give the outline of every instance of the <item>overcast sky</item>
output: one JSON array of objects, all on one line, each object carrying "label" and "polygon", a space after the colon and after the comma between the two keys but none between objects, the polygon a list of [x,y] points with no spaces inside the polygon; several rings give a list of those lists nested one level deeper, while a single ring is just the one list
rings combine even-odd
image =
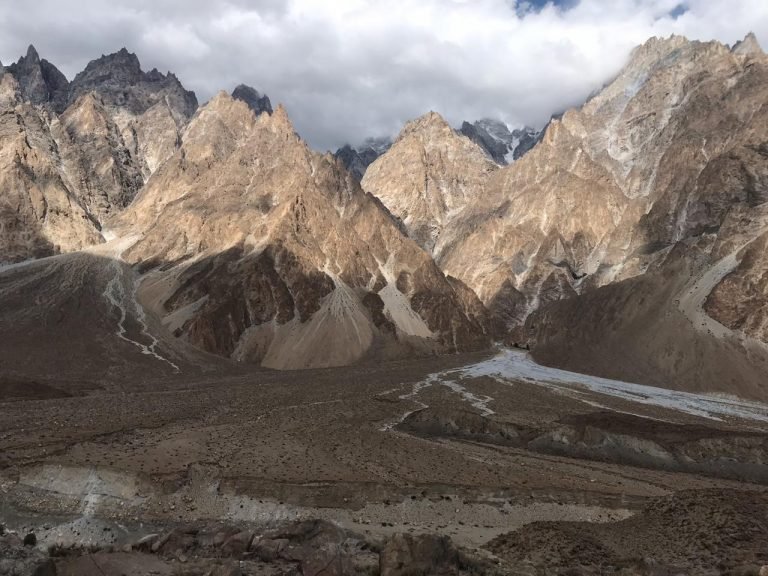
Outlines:
[{"label": "overcast sky", "polygon": [[716,39],[732,44],[752,29],[764,46],[768,46],[768,0],[560,0],[556,2],[499,0],[33,0],[0,0],[0,58],[5,64],[18,58],[31,43],[70,78],[90,60],[125,47],[137,53],[145,69],[173,70],[188,89],[194,89],[202,103],[222,88],[230,91],[238,83],[246,83],[269,95],[274,104],[284,103],[299,133],[317,149],[335,148],[346,142],[357,143],[367,136],[397,134],[404,121],[434,109],[455,125],[483,117],[497,117],[512,125],[542,126],[552,114],[578,103],[618,71],[632,47],[655,35],[683,34],[693,39]]}]

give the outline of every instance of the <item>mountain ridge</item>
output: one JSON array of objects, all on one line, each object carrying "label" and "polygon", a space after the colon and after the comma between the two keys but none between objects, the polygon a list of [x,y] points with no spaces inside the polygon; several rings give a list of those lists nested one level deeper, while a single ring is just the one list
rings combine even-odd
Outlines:
[{"label": "mountain ridge", "polygon": [[[32,48],[15,70],[31,70],[25,89],[8,70],[0,81],[0,101],[12,111],[0,152],[14,197],[13,210],[3,212],[6,260],[77,250],[112,238],[136,238],[119,255],[132,265],[140,284],[136,292],[164,334],[220,356],[281,368],[348,364],[376,354],[382,357],[479,349],[496,338],[529,346],[540,361],[656,384],[673,379],[681,387],[722,391],[729,386],[708,363],[721,346],[729,367],[762,356],[765,337],[760,250],[768,186],[763,81],[768,75],[768,60],[753,35],[733,46],[674,37],[653,38],[636,48],[620,73],[582,105],[552,119],[530,149],[502,167],[485,148],[432,111],[406,124],[393,143],[369,141],[370,159],[351,147],[329,154],[314,153],[296,133],[285,109],[244,84],[196,109],[174,75],[142,71],[137,58],[126,50],[94,61],[70,83],[69,93],[84,92],[59,116],[48,100],[35,104],[24,99],[39,93],[40,58]],[[628,362],[600,363],[601,350],[612,349],[604,340],[617,328],[636,339],[624,340]],[[741,371],[743,394],[759,396],[758,371]],[[630,313],[650,301],[658,308],[639,324]],[[654,334],[673,360],[649,358]],[[508,128],[485,119],[472,125],[507,137]],[[703,356],[682,378],[675,371],[687,357]],[[15,126],[22,126],[26,144],[10,138]],[[575,356],[569,338],[582,344]],[[120,96],[120,82],[132,88]]]}]

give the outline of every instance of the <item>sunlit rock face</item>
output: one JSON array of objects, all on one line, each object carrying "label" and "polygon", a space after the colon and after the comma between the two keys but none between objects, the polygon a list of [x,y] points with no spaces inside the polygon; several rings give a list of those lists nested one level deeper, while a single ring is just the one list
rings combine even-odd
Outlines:
[{"label": "sunlit rock face", "polygon": [[431,112],[406,125],[390,149],[368,167],[361,184],[366,191],[378,197],[384,204],[403,224],[409,235],[428,252],[438,255],[446,241],[445,232],[467,207],[482,202],[480,196],[485,181],[498,167],[474,142],[452,129],[438,113]]},{"label": "sunlit rock face", "polygon": [[185,90],[173,75],[142,71],[137,57],[124,50],[91,62],[71,83],[49,62],[41,58],[31,45],[25,56],[3,70],[0,89],[0,108],[3,112],[0,136],[0,154],[6,159],[0,175],[6,184],[4,202],[0,216],[0,261],[12,261],[77,250],[102,241],[101,230],[106,221],[130,204],[149,176],[176,151],[180,143],[181,132],[198,106],[194,94]]},{"label": "sunlit rock face", "polygon": [[355,178],[332,156],[313,153],[296,134],[283,108],[258,116],[244,103],[222,92],[200,110],[183,134],[181,148],[158,170],[118,223],[120,233],[140,232],[141,238],[124,256],[149,271],[144,287],[148,304],[178,336],[212,353],[283,369],[350,364],[366,356],[478,349],[487,345],[485,310],[472,292],[459,282],[445,277],[429,256],[407,237],[379,202],[361,190]]},{"label": "sunlit rock face", "polygon": [[[722,347],[729,349],[722,366],[748,365],[752,368],[734,371],[754,394],[765,371],[754,368],[755,357],[763,357],[765,293],[761,288],[763,259],[759,257],[768,193],[768,120],[765,107],[768,60],[751,34],[732,49],[717,42],[691,42],[682,37],[654,38],[637,48],[620,74],[582,106],[552,120],[537,145],[510,165],[483,173],[471,187],[470,197],[445,226],[445,211],[423,208],[451,206],[457,188],[430,186],[432,180],[450,179],[451,169],[421,170],[421,166],[438,167],[417,145],[405,156],[396,145],[369,168],[362,186],[380,197],[421,245],[432,252],[442,271],[467,283],[504,327],[509,341],[538,343],[538,356],[548,362],[666,385],[729,387],[733,378],[707,375]],[[462,175],[472,174],[474,154],[465,152],[459,162]],[[620,354],[598,356],[620,341],[624,357],[635,358],[622,363]],[[708,318],[725,329],[724,333],[699,316],[705,305]],[[381,175],[389,159],[392,172]],[[688,366],[685,378],[679,375],[682,366]],[[397,169],[412,163],[419,169]],[[450,141],[450,128],[442,130]]]}]

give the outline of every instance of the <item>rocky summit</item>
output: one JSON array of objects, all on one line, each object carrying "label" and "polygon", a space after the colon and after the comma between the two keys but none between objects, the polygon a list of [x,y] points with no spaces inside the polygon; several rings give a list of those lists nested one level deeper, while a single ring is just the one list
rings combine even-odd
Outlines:
[{"label": "rocky summit", "polygon": [[498,167],[478,145],[456,131],[436,112],[431,112],[407,124],[388,151],[369,166],[361,183],[366,191],[379,198],[390,211],[401,220],[409,235],[428,251],[437,255],[448,241],[444,231],[452,228],[452,223],[468,207],[479,201],[482,183]]},{"label": "rocky summit", "polygon": [[188,118],[195,112],[198,104],[195,93],[185,90],[173,73],[163,74],[156,69],[146,72],[142,70],[138,57],[124,48],[115,53],[103,56],[89,63],[84,70],[76,75],[69,87],[69,101],[74,101],[82,95],[89,92],[97,92],[109,105],[123,108],[136,115],[144,113],[155,104],[162,102],[169,106],[176,116]]},{"label": "rocky summit", "polygon": [[60,113],[69,102],[69,84],[65,76],[52,64],[46,60],[41,60],[35,47],[30,45],[25,56],[20,57],[17,62],[8,67],[8,72],[14,76],[19,84],[19,89],[24,100],[28,101],[34,104],[47,104]]}]

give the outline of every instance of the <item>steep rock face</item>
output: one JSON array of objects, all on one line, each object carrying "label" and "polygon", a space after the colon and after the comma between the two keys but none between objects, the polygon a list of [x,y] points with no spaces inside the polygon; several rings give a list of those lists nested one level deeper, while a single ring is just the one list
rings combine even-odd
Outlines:
[{"label": "steep rock face", "polygon": [[8,68],[9,72],[14,75],[19,84],[21,96],[24,100],[36,105],[45,104],[50,105],[54,111],[61,112],[66,108],[68,101],[68,82],[64,75],[52,64],[46,60],[41,60],[34,46],[30,45],[26,54]]},{"label": "steep rock face", "polygon": [[733,48],[734,53],[742,55],[759,55],[763,53],[763,51],[754,33],[750,32],[743,40],[736,43]]},{"label": "steep rock face", "polygon": [[145,180],[153,173],[169,158],[174,154],[181,142],[181,135],[187,120],[179,117],[171,106],[165,101],[154,104],[138,117],[131,118],[119,113],[114,116],[119,128],[122,125],[121,135],[126,146],[130,152],[132,160],[140,170]]},{"label": "steep rock face", "polygon": [[85,207],[99,222],[104,222],[109,216],[127,207],[143,184],[142,173],[125,145],[118,127],[100,99],[93,93],[86,93],[68,108],[52,126],[52,132],[57,138],[65,172],[72,182],[71,186]]},{"label": "steep rock face", "polygon": [[86,93],[95,93],[118,127],[124,142],[131,155],[131,160],[146,179],[166,160],[174,153],[179,144],[181,132],[197,108],[197,100],[194,93],[186,90],[173,73],[163,74],[154,69],[149,72],[144,72],[136,55],[123,48],[119,52],[102,57],[89,63],[70,84],[69,101],[74,104]]},{"label": "steep rock face", "polygon": [[241,84],[236,87],[232,93],[233,98],[244,101],[254,112],[257,115],[265,112],[269,114],[273,113],[272,105],[268,96],[260,94],[258,91],[251,87],[246,85]]},{"label": "steep rock face", "polygon": [[[582,110],[610,112],[607,120],[569,111],[561,126],[581,136],[586,151],[606,170],[626,201],[616,227],[590,252],[580,289],[584,296],[545,307],[529,318],[527,329],[536,346],[535,355],[545,362],[668,386],[731,392],[764,399],[768,353],[764,326],[768,297],[765,290],[764,236],[768,230],[768,112],[765,108],[768,59],[749,38],[732,50],[715,42],[704,44],[675,38],[651,41],[636,51],[630,67]],[[624,277],[630,280],[589,292]],[[626,312],[635,309],[642,312],[635,316]]]},{"label": "steep rock face", "polygon": [[392,145],[392,141],[388,138],[385,137],[381,138],[368,138],[360,147],[356,148],[348,144],[340,148],[336,151],[335,155],[353,175],[360,181],[371,164],[388,150]]},{"label": "steep rock face", "polygon": [[50,255],[63,251],[77,250],[101,240],[96,223],[64,181],[59,168],[60,160],[57,154],[57,146],[50,133],[49,124],[50,120],[45,111],[23,102],[19,85],[11,74],[5,74],[0,83],[0,186],[0,263]]},{"label": "steep rock face", "polygon": [[508,126],[502,122],[490,119],[483,119],[473,123],[463,122],[460,132],[479,145],[496,162],[501,165],[507,165],[520,158],[535,146],[544,132],[527,127],[510,130]]},{"label": "steep rock face", "polygon": [[389,151],[369,166],[361,183],[366,191],[378,197],[390,211],[402,221],[409,235],[428,252],[439,254],[450,235],[443,236],[443,232],[469,205],[478,202],[484,182],[498,167],[477,145],[451,128],[440,115],[432,112],[407,124]]},{"label": "steep rock face", "polygon": [[590,254],[607,233],[614,229],[623,205],[623,196],[604,169],[583,152],[583,143],[555,124],[538,146],[511,167],[497,172],[485,184],[482,201],[474,204],[452,225],[451,239],[439,256],[439,263],[446,272],[465,281],[494,312],[505,317],[509,327],[521,323],[529,312],[548,300],[557,299],[559,294],[573,293],[572,285],[582,278]]},{"label": "steep rock face", "polygon": [[766,57],[753,51],[746,55],[717,43],[690,42],[677,36],[665,40],[653,39],[635,51],[623,73],[579,110],[568,110],[560,120],[553,120],[539,145],[514,164],[502,170],[489,180],[480,202],[454,226],[463,228],[458,240],[439,255],[443,269],[468,283],[486,303],[496,299],[506,281],[526,298],[526,305],[513,315],[519,321],[540,306],[545,289],[555,287],[550,297],[566,296],[643,273],[652,262],[662,258],[676,241],[716,231],[736,204],[763,202],[759,186],[746,185],[746,181],[761,181],[753,167],[761,165],[763,76]]},{"label": "steep rock face", "polygon": [[124,256],[149,271],[141,287],[146,306],[160,317],[171,332],[210,352],[277,368],[346,365],[368,354],[401,354],[411,350],[466,350],[485,346],[484,309],[464,286],[446,278],[426,254],[405,236],[376,200],[362,191],[353,177],[333,157],[313,154],[296,135],[283,109],[256,117],[247,105],[222,93],[200,110],[183,135],[182,147],[153,177],[119,222],[124,233],[141,232],[141,238]]},{"label": "steep rock face", "polygon": [[740,261],[732,271],[726,275],[707,297],[705,307],[707,314],[732,330],[768,344],[768,307],[766,303],[768,297],[768,231],[745,247]]},{"label": "steep rock face", "polygon": [[[16,173],[3,175],[14,181],[15,193],[4,199],[7,206],[3,237],[7,239],[3,247],[4,259],[16,260],[62,251],[76,250],[101,241],[101,225],[131,202],[148,177],[175,152],[180,143],[180,134],[196,107],[195,95],[185,91],[174,76],[143,72],[135,56],[124,50],[91,63],[70,86],[62,74],[30,48],[27,55],[3,71],[0,106],[6,113],[7,127],[0,144],[7,150],[17,152],[21,160],[15,166],[25,166],[26,157],[19,148],[10,127],[13,122],[36,157],[30,164],[26,179]],[[41,178],[56,182],[57,196],[51,200],[51,210],[37,207]]]},{"label": "steep rock face", "polygon": [[[743,332],[733,332],[706,314],[702,307],[708,288],[701,284],[710,268],[707,264],[709,257],[704,250],[680,243],[662,262],[655,264],[644,274],[592,290],[574,298],[557,301],[541,308],[526,320],[525,334],[535,359],[540,363],[564,367],[584,373],[691,392],[722,393],[763,401],[768,400],[765,367],[768,363],[768,347]],[[734,326],[749,326],[766,309],[764,304],[757,306],[747,300],[745,307],[732,298],[729,288],[724,296],[718,295],[718,308]],[[753,315],[743,314],[752,304]]]}]

